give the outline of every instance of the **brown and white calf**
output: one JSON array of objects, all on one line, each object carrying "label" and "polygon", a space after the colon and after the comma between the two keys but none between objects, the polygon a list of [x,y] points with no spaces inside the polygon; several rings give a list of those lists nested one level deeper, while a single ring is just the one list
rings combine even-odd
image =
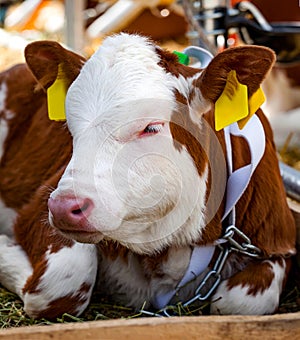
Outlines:
[{"label": "brown and white calf", "polygon": [[300,80],[300,62],[295,62],[293,63],[276,63],[275,67],[273,67],[263,84],[264,91],[267,98],[266,102],[263,107],[264,111],[268,117],[274,134],[274,139],[277,147],[282,148],[287,142],[289,147],[300,147]]},{"label": "brown and white calf", "polygon": [[[295,253],[295,224],[287,205],[269,124],[260,108],[241,131],[234,122],[232,130],[226,128],[216,132],[214,126],[214,106],[224,89],[229,71],[235,70],[240,83],[247,85],[249,99],[255,93],[274,62],[274,54],[268,49],[254,46],[229,49],[216,56],[205,69],[197,69],[179,64],[176,56],[161,49],[142,36],[121,34],[106,39],[101,47],[88,61],[53,42],[34,42],[25,49],[27,65],[19,65],[1,74],[0,101],[0,129],[1,133],[0,156],[0,227],[0,282],[23,299],[26,312],[31,316],[53,318],[65,312],[80,315],[88,305],[93,289],[97,289],[132,307],[162,308],[166,304],[193,300],[196,289],[207,274],[213,279],[199,288],[200,298],[211,295],[211,313],[232,314],[263,314],[275,312],[290,266],[290,256]],[[45,91],[56,79],[59,70],[69,88],[66,99],[67,124],[48,120]],[[231,191],[228,178],[239,169],[249,169],[257,148],[261,151],[256,164],[229,210],[229,214],[224,214]],[[248,146],[247,139],[252,125],[252,141]],[[244,174],[238,178],[244,182]]]}]

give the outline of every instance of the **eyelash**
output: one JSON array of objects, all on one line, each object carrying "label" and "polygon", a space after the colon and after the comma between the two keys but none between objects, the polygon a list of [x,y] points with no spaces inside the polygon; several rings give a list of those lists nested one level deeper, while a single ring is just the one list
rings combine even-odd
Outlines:
[{"label": "eyelash", "polygon": [[159,133],[162,129],[163,127],[163,123],[152,123],[150,124],[143,130],[142,135],[148,134],[149,135],[155,134]]}]

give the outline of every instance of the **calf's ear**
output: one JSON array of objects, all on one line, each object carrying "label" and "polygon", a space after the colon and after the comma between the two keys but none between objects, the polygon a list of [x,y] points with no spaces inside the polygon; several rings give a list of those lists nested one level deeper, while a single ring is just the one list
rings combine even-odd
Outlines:
[{"label": "calf's ear", "polygon": [[203,97],[213,103],[215,103],[222,93],[225,87],[227,81],[228,75],[231,71],[235,71],[238,81],[242,84],[246,85],[248,89],[248,99],[257,91],[268,72],[275,62],[275,53],[269,48],[257,46],[242,46],[240,47],[230,48],[218,54],[210,63],[195,82],[195,84],[200,90]]},{"label": "calf's ear", "polygon": [[62,47],[59,43],[52,41],[36,41],[26,46],[25,51],[25,57],[27,65],[39,83],[39,86],[46,90],[54,83],[59,73],[63,73],[64,80],[67,87],[75,80],[85,62],[85,58]]}]

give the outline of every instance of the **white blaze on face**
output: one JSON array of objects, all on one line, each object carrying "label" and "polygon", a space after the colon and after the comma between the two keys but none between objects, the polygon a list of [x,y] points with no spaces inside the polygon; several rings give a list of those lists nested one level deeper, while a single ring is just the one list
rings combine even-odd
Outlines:
[{"label": "white blaze on face", "polygon": [[[207,172],[200,178],[193,161],[184,147],[180,150],[175,147],[169,124],[175,111],[178,109],[174,95],[175,78],[158,66],[159,60],[154,47],[148,43],[146,39],[138,36],[121,35],[106,40],[99,50],[84,66],[80,74],[68,91],[66,104],[68,125],[74,139],[73,157],[52,197],[75,195],[79,197],[89,197],[95,204],[94,210],[88,218],[89,222],[106,236],[115,239],[137,251],[144,252],[152,252],[172,240],[175,234],[178,244],[198,236],[198,229],[204,222],[203,214]],[[191,226],[191,230],[179,233],[179,229],[187,223]]]}]

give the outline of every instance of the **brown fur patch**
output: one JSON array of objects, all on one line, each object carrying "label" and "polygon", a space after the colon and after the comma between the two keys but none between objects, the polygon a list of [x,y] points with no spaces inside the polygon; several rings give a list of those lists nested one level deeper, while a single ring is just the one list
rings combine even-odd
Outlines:
[{"label": "brown fur patch", "polygon": [[224,52],[218,54],[210,63],[197,80],[194,81],[194,85],[199,88],[204,97],[214,103],[222,93],[226,83],[229,71],[235,70],[240,83],[247,85],[249,98],[256,92],[266,75],[275,61],[275,55],[273,51],[265,47],[245,46],[225,50]]},{"label": "brown fur patch", "polygon": [[15,231],[16,241],[25,249],[30,260],[33,266],[39,263],[48,249],[51,253],[55,253],[64,247],[71,247],[74,243],[74,241],[68,239],[61,235],[59,231],[48,224],[48,209],[47,204],[49,193],[49,186],[55,186],[62,175],[63,169],[58,172],[47,182],[37,190],[35,194],[28,204],[27,204],[20,210],[20,214],[15,225]]},{"label": "brown fur patch", "polygon": [[138,256],[139,258],[139,262],[141,265],[144,274],[147,279],[160,278],[162,278],[165,274],[162,269],[162,263],[168,260],[170,248],[166,248],[159,253],[152,256],[141,256],[143,255]]},{"label": "brown fur patch", "polygon": [[119,258],[123,259],[126,264],[128,259],[128,254],[130,251],[129,249],[123,246],[117,242],[108,240],[102,240],[98,245],[98,249],[100,250],[100,254],[102,254],[106,257],[110,258],[113,261]]},{"label": "brown fur patch", "polygon": [[285,65],[277,64],[274,67],[274,71],[279,70],[280,70],[284,71],[286,75],[289,80],[291,86],[294,87],[300,87],[300,62],[296,63],[294,63]]},{"label": "brown fur patch", "polygon": [[[265,255],[282,254],[289,254],[295,250],[296,229],[294,220],[291,212],[287,204],[285,191],[279,169],[279,165],[273,140],[273,135],[269,123],[260,109],[257,113],[264,127],[266,136],[266,149],[263,157],[252,177],[252,179],[246,191],[237,204],[236,209],[237,220],[236,224],[249,236],[253,243],[261,249]],[[233,139],[233,146],[236,151],[239,147]]]},{"label": "brown fur patch", "polygon": [[77,315],[77,311],[78,307],[85,303],[89,298],[89,294],[86,294],[90,291],[91,286],[85,283],[81,287],[76,293],[67,295],[56,299],[51,301],[47,307],[47,308],[37,314],[36,318],[46,318],[51,320],[55,319],[63,314],[67,311],[72,315]]},{"label": "brown fur patch", "polygon": [[55,80],[58,74],[58,66],[61,65],[67,87],[73,82],[78,75],[82,66],[86,59],[64,48],[58,43],[54,41],[37,41],[26,46],[25,51],[25,56],[27,64],[42,88],[47,89]]},{"label": "brown fur patch", "polygon": [[[199,176],[202,176],[208,162],[207,156],[201,144],[204,143],[204,144],[208,143],[204,135],[199,129],[199,125],[195,124],[192,120],[189,113],[187,105],[180,105],[182,110],[184,106],[186,111],[176,112],[172,114],[170,125],[170,130],[174,141],[174,145],[176,149],[181,150],[184,146],[191,156],[197,169]],[[182,104],[187,104],[186,100],[180,93],[176,92],[175,95],[177,101]]]},{"label": "brown fur patch", "polygon": [[159,65],[160,66],[168,73],[170,73],[176,77],[180,77],[178,76],[181,75],[186,78],[192,77],[193,76],[200,71],[199,70],[199,69],[192,68],[179,63],[176,55],[172,53],[162,49],[158,48],[156,48],[156,53],[160,56],[160,60]]},{"label": "brown fur patch", "polygon": [[[229,279],[227,283],[227,288],[231,289],[237,286],[246,287],[248,288],[247,294],[250,295],[256,296],[257,294],[261,294],[270,287],[273,281],[275,276],[271,263],[268,261],[260,262],[254,262],[250,264],[242,271],[238,273]],[[271,261],[277,263],[283,266],[283,258],[278,258]]]},{"label": "brown fur patch", "polygon": [[14,118],[8,121],[9,125],[9,133],[5,141],[5,149],[0,165],[0,188],[1,196],[7,206],[16,209],[20,209],[24,204],[28,203],[31,197],[38,187],[68,162],[72,151],[72,142],[71,137],[63,122],[50,122],[47,116],[46,99],[45,94],[41,92],[35,93],[33,90],[36,83],[26,66],[20,65],[8,71],[0,76],[0,80],[8,85],[8,95],[6,99],[5,108],[14,114]]}]

